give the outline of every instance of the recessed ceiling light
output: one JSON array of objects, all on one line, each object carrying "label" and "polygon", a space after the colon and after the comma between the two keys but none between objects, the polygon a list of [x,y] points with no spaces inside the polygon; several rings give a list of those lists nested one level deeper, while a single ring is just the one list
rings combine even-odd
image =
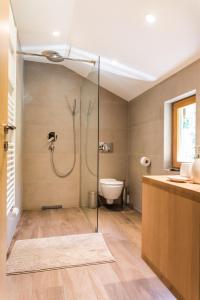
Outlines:
[{"label": "recessed ceiling light", "polygon": [[117,65],[119,63],[115,60],[113,60],[111,61],[112,65]]},{"label": "recessed ceiling light", "polygon": [[145,16],[146,21],[151,24],[155,23],[156,21],[156,17],[154,15],[148,14]]},{"label": "recessed ceiling light", "polygon": [[59,37],[60,36],[60,32],[58,31],[53,31],[52,34],[54,37]]}]

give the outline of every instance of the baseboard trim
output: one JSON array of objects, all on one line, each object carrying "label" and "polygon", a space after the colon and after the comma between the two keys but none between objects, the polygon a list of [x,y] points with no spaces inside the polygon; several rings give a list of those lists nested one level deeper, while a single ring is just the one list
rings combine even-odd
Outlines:
[{"label": "baseboard trim", "polygon": [[142,210],[137,207],[133,206],[133,209],[140,213],[141,214],[142,214]]}]

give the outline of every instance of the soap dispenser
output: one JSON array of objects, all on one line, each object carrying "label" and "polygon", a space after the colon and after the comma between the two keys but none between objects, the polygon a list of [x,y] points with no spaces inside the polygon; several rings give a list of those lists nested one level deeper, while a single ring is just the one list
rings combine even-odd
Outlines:
[{"label": "soap dispenser", "polygon": [[192,165],[192,182],[198,184],[200,184],[200,147],[199,145],[196,149],[196,157]]}]

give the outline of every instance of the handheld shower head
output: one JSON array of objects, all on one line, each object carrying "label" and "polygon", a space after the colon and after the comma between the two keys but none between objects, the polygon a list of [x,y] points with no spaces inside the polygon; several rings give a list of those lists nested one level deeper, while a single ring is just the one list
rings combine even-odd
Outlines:
[{"label": "handheld shower head", "polygon": [[55,141],[54,137],[52,137],[48,139],[49,144],[50,143]]}]

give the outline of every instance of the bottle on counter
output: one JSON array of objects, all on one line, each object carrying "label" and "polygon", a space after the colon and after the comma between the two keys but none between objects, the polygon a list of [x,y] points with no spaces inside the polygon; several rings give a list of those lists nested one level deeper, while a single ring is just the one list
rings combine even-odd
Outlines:
[{"label": "bottle on counter", "polygon": [[195,160],[194,161],[192,165],[192,179],[193,183],[200,184],[200,147],[197,147]]}]

